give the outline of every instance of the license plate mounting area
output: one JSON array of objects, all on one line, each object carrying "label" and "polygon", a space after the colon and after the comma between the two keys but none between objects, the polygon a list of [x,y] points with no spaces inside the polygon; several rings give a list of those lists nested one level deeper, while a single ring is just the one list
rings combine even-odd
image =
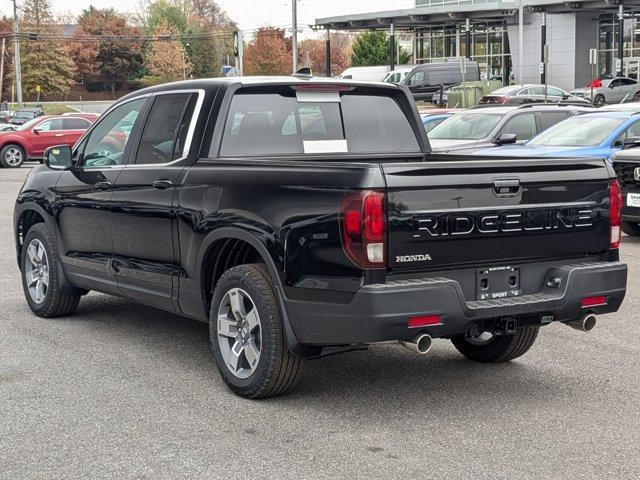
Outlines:
[{"label": "license plate mounting area", "polygon": [[476,270],[476,300],[482,300],[497,299],[518,296],[522,294],[520,279],[520,267],[514,266],[501,266],[497,267],[489,267]]}]

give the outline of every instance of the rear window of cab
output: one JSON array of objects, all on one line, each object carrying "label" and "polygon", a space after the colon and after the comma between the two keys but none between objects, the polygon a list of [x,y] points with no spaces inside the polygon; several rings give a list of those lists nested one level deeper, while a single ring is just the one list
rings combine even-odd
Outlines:
[{"label": "rear window of cab", "polygon": [[275,92],[240,91],[233,96],[225,124],[220,152],[221,157],[243,157],[318,154],[362,154],[409,153],[420,152],[420,148],[410,123],[393,96],[360,94],[349,91],[294,91],[291,87]]}]

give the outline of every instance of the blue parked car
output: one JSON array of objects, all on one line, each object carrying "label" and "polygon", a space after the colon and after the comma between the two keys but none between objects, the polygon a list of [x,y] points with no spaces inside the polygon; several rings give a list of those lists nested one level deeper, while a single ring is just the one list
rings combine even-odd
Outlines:
[{"label": "blue parked car", "polygon": [[625,146],[625,142],[636,145],[640,142],[640,114],[634,112],[612,111],[600,111],[592,113],[587,113],[566,119],[542,132],[523,145],[517,145],[475,149],[454,152],[474,155],[538,157],[601,157],[609,159],[611,155]]},{"label": "blue parked car", "polygon": [[421,118],[424,126],[427,133],[429,132],[443,121],[451,116],[454,112],[446,112],[448,113],[432,114],[421,114]]}]

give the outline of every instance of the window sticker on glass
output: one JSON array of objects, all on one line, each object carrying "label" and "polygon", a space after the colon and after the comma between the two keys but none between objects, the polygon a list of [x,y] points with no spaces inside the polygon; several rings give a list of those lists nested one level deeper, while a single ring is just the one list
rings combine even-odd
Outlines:
[{"label": "window sticker on glass", "polygon": [[307,154],[334,153],[347,153],[348,149],[347,140],[313,140],[311,141],[303,141],[304,153]]}]

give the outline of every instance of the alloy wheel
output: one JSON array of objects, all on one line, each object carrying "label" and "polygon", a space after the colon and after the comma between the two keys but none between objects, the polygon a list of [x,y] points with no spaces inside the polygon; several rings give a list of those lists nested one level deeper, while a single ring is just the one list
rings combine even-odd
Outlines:
[{"label": "alloy wheel", "polygon": [[20,148],[16,147],[10,147],[5,153],[5,161],[9,166],[13,167],[17,167],[21,165],[23,161],[23,154]]},{"label": "alloy wheel", "polygon": [[233,288],[226,293],[221,302],[218,310],[217,325],[217,338],[220,351],[225,364],[231,373],[238,378],[245,379],[251,376],[257,368],[260,359],[262,343],[262,332],[259,314],[254,302],[245,290]]},{"label": "alloy wheel", "polygon": [[37,304],[42,304],[46,297],[49,285],[49,263],[47,254],[44,246],[40,240],[34,238],[27,248],[26,264],[24,267],[24,272],[26,283],[30,297]]}]

